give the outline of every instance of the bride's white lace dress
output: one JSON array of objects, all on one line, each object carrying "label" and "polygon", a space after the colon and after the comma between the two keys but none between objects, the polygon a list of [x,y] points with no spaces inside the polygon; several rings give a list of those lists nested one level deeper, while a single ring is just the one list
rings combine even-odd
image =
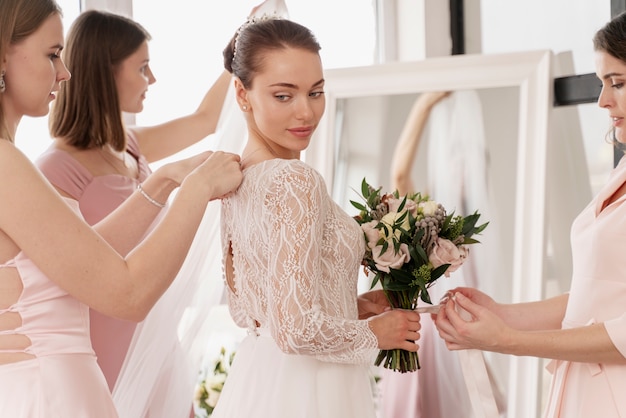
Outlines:
[{"label": "bride's white lace dress", "polygon": [[377,353],[377,341],[366,321],[358,319],[357,300],[357,274],[364,250],[363,234],[358,224],[331,199],[320,174],[300,160],[273,159],[251,166],[244,171],[244,180],[236,194],[222,201],[222,241],[225,257],[224,264],[227,272],[232,259],[234,289],[227,290],[231,315],[238,326],[249,328],[249,334],[238,347],[235,359],[213,417],[332,418],[366,418],[375,416],[371,385],[370,367]]}]

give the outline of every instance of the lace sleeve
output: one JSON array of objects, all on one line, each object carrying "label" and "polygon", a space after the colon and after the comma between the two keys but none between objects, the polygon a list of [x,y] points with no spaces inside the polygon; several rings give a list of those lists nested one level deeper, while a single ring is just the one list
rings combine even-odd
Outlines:
[{"label": "lace sleeve", "polygon": [[348,313],[349,304],[356,306],[356,295],[337,294],[341,288],[333,285],[340,277],[329,277],[335,272],[324,272],[321,264],[321,249],[328,231],[325,222],[329,199],[321,176],[305,164],[296,164],[283,171],[270,186],[270,192],[266,197],[266,206],[269,231],[269,246],[272,250],[270,268],[271,273],[267,308],[274,339],[283,352],[312,355],[322,360],[345,363],[372,363],[377,350],[377,341],[366,321],[346,318],[341,312]]}]

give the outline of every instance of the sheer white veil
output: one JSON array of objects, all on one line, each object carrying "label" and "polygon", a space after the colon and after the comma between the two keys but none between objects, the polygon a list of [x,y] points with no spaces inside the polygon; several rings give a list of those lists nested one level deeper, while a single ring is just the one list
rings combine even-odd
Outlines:
[{"label": "sheer white veil", "polygon": [[[113,391],[113,396],[120,418],[139,418],[147,415],[151,418],[186,417],[191,410],[194,390],[210,327],[207,319],[211,310],[221,302],[223,293],[222,263],[222,251],[220,241],[220,201],[213,201],[208,206],[186,259],[175,280],[149,313],[145,320],[137,326],[127,355]],[[217,130],[210,142],[212,149],[241,153],[247,139],[247,130],[244,118],[235,100],[233,88],[231,83],[221,112]],[[255,15],[274,14],[287,17],[287,8],[283,0],[268,0],[255,11]]]}]

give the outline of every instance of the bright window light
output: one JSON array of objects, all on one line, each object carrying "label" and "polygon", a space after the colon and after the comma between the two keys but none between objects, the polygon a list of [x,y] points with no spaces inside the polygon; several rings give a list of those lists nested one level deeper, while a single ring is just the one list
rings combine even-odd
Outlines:
[{"label": "bright window light", "polygon": [[[158,81],[150,87],[144,106],[144,111],[136,116],[137,125],[152,125],[190,113],[197,107],[206,91],[223,70],[222,51],[236,30],[244,21],[251,9],[261,1],[212,2],[193,0],[176,0],[176,9],[151,0],[133,0],[133,17],[153,35],[150,43],[151,67]],[[314,1],[300,0],[286,1],[290,18],[310,28],[316,35],[322,47],[321,54],[325,68],[331,68],[374,64],[376,38],[374,3],[370,0],[320,0]]]}]

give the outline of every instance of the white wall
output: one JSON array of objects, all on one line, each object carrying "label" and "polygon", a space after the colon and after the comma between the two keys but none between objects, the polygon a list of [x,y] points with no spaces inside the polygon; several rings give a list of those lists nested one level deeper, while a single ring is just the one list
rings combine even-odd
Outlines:
[{"label": "white wall", "polygon": [[[611,17],[611,0],[550,0],[465,0],[466,16],[466,49],[468,53],[492,53],[518,51],[534,49],[550,49],[556,54],[571,53],[572,71],[554,74],[558,76],[595,73],[592,37]],[[592,191],[596,191],[605,180],[612,165],[612,146],[604,142],[604,136],[610,125],[606,111],[599,109],[594,103],[576,107],[577,111],[589,168]]]}]

